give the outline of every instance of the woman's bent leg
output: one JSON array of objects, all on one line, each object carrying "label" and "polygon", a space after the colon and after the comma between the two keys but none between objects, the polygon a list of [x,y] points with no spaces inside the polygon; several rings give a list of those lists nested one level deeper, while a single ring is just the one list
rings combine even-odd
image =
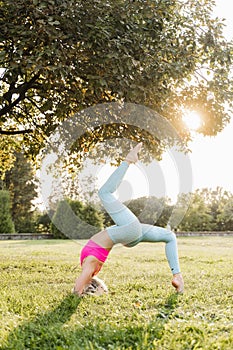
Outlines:
[{"label": "woman's bent leg", "polygon": [[173,232],[161,227],[144,224],[140,224],[142,225],[142,237],[141,242],[165,242],[165,251],[169,266],[173,275],[179,273],[180,273],[180,269],[177,244],[176,236]]},{"label": "woman's bent leg", "polygon": [[[160,227],[142,224],[142,237],[140,242],[166,242],[165,249],[166,255],[171,271],[173,275],[172,284],[176,289],[178,293],[182,293],[184,289],[184,282],[180,270],[178,252],[176,236],[173,232]],[[139,243],[139,239],[138,241],[133,243],[135,244]]]}]

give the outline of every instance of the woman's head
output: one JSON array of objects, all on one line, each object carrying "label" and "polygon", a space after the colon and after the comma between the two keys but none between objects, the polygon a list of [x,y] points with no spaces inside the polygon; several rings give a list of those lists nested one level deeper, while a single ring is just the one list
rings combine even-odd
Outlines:
[{"label": "woman's head", "polygon": [[108,292],[108,289],[106,285],[102,280],[95,276],[93,277],[92,278],[90,284],[86,285],[84,289],[82,295],[90,295],[99,296],[104,294]]}]

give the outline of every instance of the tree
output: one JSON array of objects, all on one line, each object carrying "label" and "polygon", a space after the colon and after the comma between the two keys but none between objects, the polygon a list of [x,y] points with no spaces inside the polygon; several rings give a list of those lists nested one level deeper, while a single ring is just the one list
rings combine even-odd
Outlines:
[{"label": "tree", "polygon": [[14,233],[14,224],[11,217],[10,204],[10,197],[9,192],[4,190],[0,190],[0,233]]},{"label": "tree", "polygon": [[42,214],[39,210],[34,213],[34,217],[36,232],[46,233],[50,233],[51,231],[51,218],[53,217],[54,213],[52,210],[48,210],[48,212],[43,212]]},{"label": "tree", "polygon": [[76,200],[71,200],[67,198],[59,202],[57,206],[57,209],[52,219],[51,231],[56,238],[86,239],[91,237],[95,233],[96,233],[103,228],[103,218],[102,214],[91,205],[85,205],[81,202]]},{"label": "tree", "polygon": [[34,228],[33,219],[33,208],[32,201],[37,197],[35,176],[33,172],[32,166],[22,153],[15,152],[15,161],[13,167],[4,173],[3,187],[9,191],[11,199],[12,207],[12,216],[15,226],[16,232],[33,232]]},{"label": "tree", "polygon": [[221,230],[224,231],[233,231],[233,195],[231,195],[231,197],[226,203],[221,205],[221,210],[217,218],[218,224]]},{"label": "tree", "polygon": [[200,194],[204,199],[206,204],[208,205],[209,211],[212,217],[213,225],[213,230],[217,231],[221,231],[233,229],[232,220],[232,199],[233,197],[231,193],[227,191],[220,187],[213,190],[207,188],[200,190]]},{"label": "tree", "polygon": [[171,213],[172,207],[169,203],[168,198],[157,198],[153,196],[148,197],[141,197],[133,200],[127,205],[130,210],[137,216],[142,223],[161,226],[166,226],[168,222],[169,217]]},{"label": "tree", "polygon": [[17,139],[15,137],[11,136],[2,135],[0,138],[0,180],[3,180],[5,172],[11,169],[11,168],[14,164],[15,160],[15,150],[19,151],[20,149],[19,143]]},{"label": "tree", "polygon": [[[182,203],[184,204],[185,202],[190,201],[190,204],[181,222],[179,223],[178,228],[181,231],[209,231],[213,229],[212,218],[209,208],[204,199],[201,193],[198,190],[193,193],[186,194],[182,194],[178,200],[178,205],[182,210]],[[179,213],[179,210],[176,212]]]},{"label": "tree", "polygon": [[[199,131],[205,135],[213,135],[222,130],[229,118],[224,106],[232,107],[232,82],[230,76],[232,45],[224,40],[222,31],[223,23],[217,18],[213,18],[212,11],[214,4],[212,0],[197,1],[141,0],[95,0],[90,2],[83,0],[24,0],[2,0],[0,4],[1,47],[0,66],[4,68],[1,78],[2,92],[0,98],[1,112],[0,133],[7,135],[19,135],[27,153],[35,157],[43,147],[46,139],[62,121],[79,111],[93,105],[114,101],[121,101],[140,104],[149,107],[158,112],[173,124],[185,142],[191,137],[182,120],[182,112],[185,108],[198,110],[201,114],[203,122]],[[117,124],[91,129],[77,144],[76,152],[86,152],[98,142],[113,137],[130,137],[136,141],[147,137],[143,131],[127,125],[119,119]],[[155,152],[158,143],[147,142],[148,149]],[[88,119],[83,114],[83,124],[88,125]]]}]

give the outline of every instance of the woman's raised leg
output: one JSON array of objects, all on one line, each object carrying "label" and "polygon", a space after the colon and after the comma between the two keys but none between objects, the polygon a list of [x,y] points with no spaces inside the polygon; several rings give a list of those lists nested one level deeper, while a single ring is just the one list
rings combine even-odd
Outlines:
[{"label": "woman's raised leg", "polygon": [[139,221],[135,215],[123,204],[117,199],[113,193],[117,190],[128,168],[130,163],[138,161],[137,154],[141,148],[141,144],[138,144],[134,149],[130,151],[125,160],[120,165],[113,173],[106,182],[100,189],[98,193],[102,203],[105,209],[113,220],[116,225],[110,227],[106,229],[110,237],[114,244],[118,243],[127,244],[142,236],[141,225]]}]

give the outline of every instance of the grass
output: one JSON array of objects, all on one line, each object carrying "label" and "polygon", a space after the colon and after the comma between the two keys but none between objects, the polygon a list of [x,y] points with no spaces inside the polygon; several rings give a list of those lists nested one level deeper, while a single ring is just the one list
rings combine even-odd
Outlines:
[{"label": "grass", "polygon": [[212,237],[208,238],[198,237],[188,238],[178,238],[181,265],[186,284],[184,295],[176,295],[171,284],[171,275],[165,258],[163,244],[141,244],[133,248],[115,247],[99,276],[106,282],[110,290],[109,294],[99,297],[87,297],[80,299],[70,293],[74,280],[80,269],[77,265],[81,244],[73,241],[0,241],[0,252],[1,281],[0,288],[0,348],[5,350],[42,349],[96,350],[103,349],[132,350],[147,349],[165,350],[204,349],[215,350],[220,349],[233,350],[233,281],[232,277],[233,255],[233,237]]}]

